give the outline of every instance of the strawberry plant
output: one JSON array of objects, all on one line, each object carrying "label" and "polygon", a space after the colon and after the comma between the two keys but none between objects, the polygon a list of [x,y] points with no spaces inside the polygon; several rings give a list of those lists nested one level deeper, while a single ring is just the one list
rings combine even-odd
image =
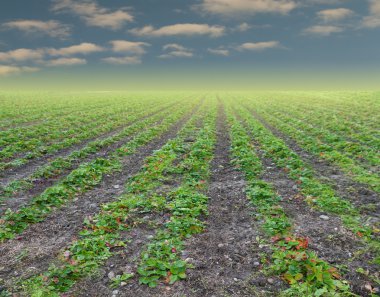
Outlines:
[{"label": "strawberry plant", "polygon": [[[166,119],[160,124],[138,134],[122,148],[128,148],[128,153],[119,148],[113,153],[109,159],[105,159],[99,158],[89,163],[82,164],[80,167],[73,171],[64,179],[59,183],[50,188],[46,189],[42,194],[34,198],[30,204],[21,208],[15,212],[7,211],[1,219],[0,228],[0,241],[6,240],[12,238],[17,234],[21,232],[31,223],[40,222],[52,211],[52,206],[56,207],[66,203],[67,199],[72,199],[76,195],[92,188],[101,181],[104,174],[120,169],[121,163],[121,158],[125,156],[131,155],[141,146],[167,131],[182,115],[183,110],[179,110],[171,116]],[[52,189],[59,188],[62,195],[58,195]],[[27,217],[23,214],[28,213]]]},{"label": "strawberry plant", "polygon": [[[274,191],[271,185],[259,179],[262,168],[261,161],[255,152],[255,147],[250,144],[251,141],[248,134],[245,129],[237,119],[232,115],[230,110],[228,119],[231,127],[230,133],[232,144],[231,148],[233,157],[233,162],[237,168],[241,170],[245,175],[247,182],[246,194],[256,208],[259,216],[264,220],[263,229],[268,235],[272,237],[272,253],[270,270],[275,274],[279,275],[292,287],[284,294],[292,294],[296,291],[300,292],[304,286],[308,288],[308,296],[330,296],[337,295],[350,296],[348,284],[340,279],[341,278],[336,268],[332,267],[326,262],[318,258],[316,254],[308,250],[308,239],[292,236],[292,225],[285,212],[279,203],[281,199]],[[284,158],[283,151],[275,149],[270,150],[272,154],[278,153]]]},{"label": "strawberry plant", "polygon": [[[102,206],[102,211],[95,216],[84,220],[84,228],[80,233],[80,238],[72,243],[61,255],[61,265],[52,267],[42,275],[26,280],[22,285],[23,290],[32,295],[42,290],[47,294],[54,296],[60,292],[66,292],[79,279],[92,273],[107,259],[113,255],[112,248],[117,247],[122,247],[128,243],[121,240],[120,232],[131,230],[134,226],[135,215],[141,211],[141,209],[155,211],[159,211],[162,206],[162,199],[157,195],[151,196],[151,191],[161,184],[155,181],[163,181],[163,172],[170,166],[177,156],[174,152],[180,145],[184,144],[183,138],[194,129],[193,122],[198,119],[198,115],[192,118],[179,134],[177,138],[170,140],[159,150],[154,152],[152,156],[147,158],[145,163],[140,172],[133,177],[125,186],[126,192],[114,202],[110,202]],[[179,263],[173,263],[167,268],[174,273],[178,272],[178,277],[182,276]],[[137,181],[142,178],[148,182],[138,185]],[[111,284],[116,285],[113,280]]]}]

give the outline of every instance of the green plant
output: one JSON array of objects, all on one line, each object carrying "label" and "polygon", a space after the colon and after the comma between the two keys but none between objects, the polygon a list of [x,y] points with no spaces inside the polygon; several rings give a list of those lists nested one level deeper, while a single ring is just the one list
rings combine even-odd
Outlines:
[{"label": "green plant", "polygon": [[122,283],[127,281],[133,277],[135,275],[131,273],[124,273],[120,275],[115,276],[117,277],[111,279],[111,283],[110,287],[112,288],[116,288],[120,286]]}]

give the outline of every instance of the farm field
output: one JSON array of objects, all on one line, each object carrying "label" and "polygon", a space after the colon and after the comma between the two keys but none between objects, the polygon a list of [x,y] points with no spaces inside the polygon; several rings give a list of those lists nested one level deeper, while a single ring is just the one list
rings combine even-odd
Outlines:
[{"label": "farm field", "polygon": [[100,92],[76,93],[0,92],[0,297],[11,296],[177,296],[380,296],[380,92],[250,92],[233,93],[162,92],[154,93]]}]

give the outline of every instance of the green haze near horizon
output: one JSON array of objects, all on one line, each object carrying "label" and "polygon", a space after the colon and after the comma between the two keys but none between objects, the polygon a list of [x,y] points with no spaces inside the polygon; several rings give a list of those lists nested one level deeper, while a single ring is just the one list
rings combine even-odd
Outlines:
[{"label": "green haze near horizon", "polygon": [[33,73],[26,75],[0,78],[0,90],[54,90],[73,91],[86,90],[103,91],[132,90],[136,91],[155,90],[380,90],[380,74],[374,70],[360,70],[354,71],[349,69],[336,71],[310,70],[300,70],[290,71],[286,69],[249,70],[227,69],[222,68],[204,70],[195,68],[186,70],[182,69],[177,71],[145,71],[141,70],[110,72],[100,68],[92,71],[63,72],[65,71]]}]

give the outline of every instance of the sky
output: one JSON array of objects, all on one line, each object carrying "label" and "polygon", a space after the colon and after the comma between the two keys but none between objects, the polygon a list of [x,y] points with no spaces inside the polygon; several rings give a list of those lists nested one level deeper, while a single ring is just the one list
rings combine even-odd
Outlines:
[{"label": "sky", "polygon": [[380,89],[380,0],[118,0],[0,0],[0,89],[67,89],[106,90],[201,89]]}]

